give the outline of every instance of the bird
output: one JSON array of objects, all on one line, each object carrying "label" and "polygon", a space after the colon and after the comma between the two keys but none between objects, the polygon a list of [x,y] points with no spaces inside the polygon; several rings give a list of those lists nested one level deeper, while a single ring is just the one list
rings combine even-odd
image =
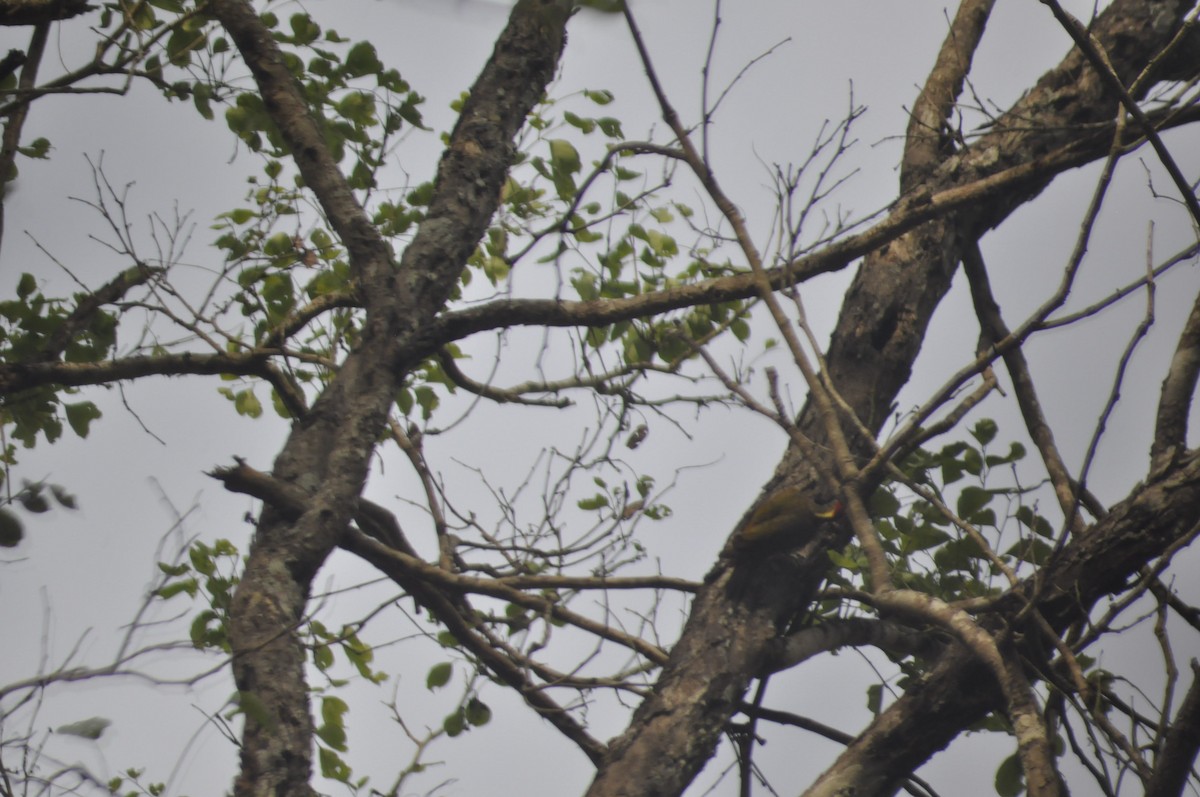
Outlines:
[{"label": "bird", "polygon": [[810,540],[824,521],[835,519],[843,509],[840,500],[822,502],[815,499],[808,491],[795,487],[785,487],[770,496],[755,509],[748,520],[733,539],[733,548],[738,551],[792,548],[799,547]]}]

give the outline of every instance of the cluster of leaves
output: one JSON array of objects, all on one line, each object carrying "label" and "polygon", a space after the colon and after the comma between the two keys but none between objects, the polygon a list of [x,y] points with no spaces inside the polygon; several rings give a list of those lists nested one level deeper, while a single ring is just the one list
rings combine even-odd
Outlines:
[{"label": "cluster of leaves", "polygon": [[[116,317],[111,313],[97,309],[82,325],[71,320],[71,307],[84,296],[79,294],[71,301],[45,296],[31,274],[23,273],[18,280],[14,299],[0,301],[0,362],[16,364],[35,362],[59,355],[64,361],[83,363],[98,362],[108,356],[115,344]],[[62,437],[65,422],[80,438],[87,438],[92,422],[100,417],[101,412],[93,402],[67,400],[76,391],[51,384],[4,396],[0,403],[0,439],[4,440],[0,454],[0,484],[7,480],[9,468],[17,463],[15,440],[27,448],[34,447],[40,435],[50,444]],[[14,547],[24,538],[24,526],[19,517],[7,507],[15,503],[36,514],[47,512],[50,506],[45,497],[47,490],[62,507],[75,509],[75,500],[62,485],[26,482],[22,489],[8,498],[0,508],[0,547]],[[75,323],[74,335],[60,354],[50,351],[53,341],[66,323]]]},{"label": "cluster of leaves", "polygon": [[33,482],[25,481],[21,490],[7,500],[0,508],[0,547],[16,547],[24,537],[24,524],[18,515],[9,508],[15,504],[34,514],[42,514],[51,510],[51,504],[46,497],[47,491],[59,506],[73,510],[77,508],[76,498],[61,485],[43,482]]},{"label": "cluster of leaves", "polygon": [[[1005,588],[996,581],[1001,575],[990,554],[994,552],[1006,564],[1018,570],[1022,563],[1042,565],[1052,549],[1053,524],[1024,499],[1036,489],[1022,486],[1016,476],[1016,466],[1028,453],[1020,442],[1011,442],[1006,453],[992,453],[990,449],[999,428],[993,420],[983,418],[968,431],[973,441],[953,441],[937,451],[916,450],[899,465],[906,479],[982,534],[992,551],[986,551],[935,504],[898,481],[887,482],[871,497],[870,510],[897,579],[903,586],[936,596],[948,602],[990,596]],[[865,556],[853,545],[846,550],[829,554],[840,571],[834,576],[848,586],[866,570]],[[1001,485],[988,484],[1000,468],[1013,476]],[[1005,547],[1002,543],[1012,538],[1013,521],[1019,530],[1015,539]]]},{"label": "cluster of leaves", "polygon": [[[191,641],[196,648],[230,652],[228,636],[229,609],[240,575],[243,559],[237,547],[228,540],[220,539],[211,545],[198,541],[188,546],[187,561],[157,564],[163,576],[162,584],[155,590],[156,597],[166,601],[181,595],[193,600],[202,598],[207,605],[194,616],[190,628]],[[360,638],[354,627],[347,625],[335,633],[319,620],[311,619],[301,632],[308,642],[315,668],[326,676],[329,690],[345,687],[350,679],[332,677],[331,670],[335,662],[335,652],[339,650],[361,678],[376,685],[386,680],[387,674],[373,668],[374,649]],[[321,694],[321,722],[316,732],[319,744],[319,759],[323,776],[346,783],[350,783],[351,769],[338,754],[348,749],[344,716],[350,709],[343,699],[333,694]],[[236,696],[235,706],[225,718],[230,719],[239,712],[254,714],[258,705],[253,695],[241,693]],[[314,688],[318,692],[325,692],[326,688]]]},{"label": "cluster of leaves", "polygon": [[[659,202],[657,192],[671,182],[671,172],[664,173],[660,182],[651,185],[646,174],[630,167],[635,150],[625,146],[620,122],[611,116],[587,117],[564,110],[560,121],[550,113],[554,104],[549,103],[530,120],[549,156],[535,154],[527,159],[534,173],[523,188],[508,190],[504,203],[511,219],[522,223],[528,236],[530,219],[552,216],[559,246],[542,260],[559,262],[569,250],[578,256],[570,260],[570,284],[581,301],[620,299],[739,272],[730,262],[716,263],[707,235],[690,225],[695,211],[681,202]],[[742,342],[751,332],[745,316],[750,303],[741,300],[697,305],[671,318],[660,317],[652,321],[628,321],[588,330],[584,340],[594,350],[609,344],[618,346],[627,364],[646,364],[656,360],[670,364],[692,356],[696,344],[706,342],[728,329]],[[599,130],[607,138],[606,148],[585,173],[583,156],[571,140],[549,137],[552,132],[566,127],[585,137]],[[605,107],[615,99],[609,91],[585,91],[583,97]],[[698,242],[687,248],[681,247],[674,228],[681,226]],[[539,185],[544,182],[553,187],[553,195]],[[523,229],[514,223],[504,233]],[[490,245],[485,255],[498,258]],[[607,192],[600,201],[594,197],[602,190]],[[595,245],[594,255],[586,248]]]},{"label": "cluster of leaves", "polygon": [[[230,342],[231,349],[285,342],[275,337],[302,304],[349,292],[349,267],[326,229],[300,230],[299,207],[304,200],[301,179],[293,174],[287,187],[280,159],[289,153],[261,102],[235,65],[232,47],[203,2],[184,0],[148,0],[136,3],[108,2],[100,6],[96,27],[102,38],[93,62],[71,73],[79,81],[115,74],[141,77],[159,88],[169,100],[191,100],[202,117],[215,119],[214,106],[226,104],[225,123],[252,151],[266,154],[264,183],[252,185],[250,206],[220,214],[217,247],[224,251],[238,290],[234,304],[253,325],[250,340]],[[420,108],[423,100],[395,70],[384,66],[371,42],[353,42],[333,30],[325,30],[307,13],[297,12],[284,19],[267,9],[261,17],[285,53],[285,63],[299,81],[335,158],[344,163],[352,186],[369,194],[398,134],[407,128],[424,128]],[[55,320],[68,312],[63,303],[40,305],[24,281],[17,300],[0,311],[25,339],[9,343],[11,361],[36,359],[37,342],[30,333],[50,334]],[[22,394],[19,406],[6,407],[6,420],[13,425],[12,436],[29,444],[39,431],[52,440],[61,432],[55,388]],[[312,326],[302,351],[316,362],[335,363],[341,350],[354,345],[358,322],[352,308],[340,307],[322,315],[322,323]],[[101,355],[87,352],[90,345],[108,353],[117,322],[111,314],[96,313],[90,329],[82,331],[68,347],[67,360],[93,361]],[[376,219],[390,236],[406,230],[421,214],[401,200],[382,204]],[[68,409],[71,424],[82,429],[97,414],[92,404]],[[230,393],[238,412],[255,416],[253,392]],[[328,378],[329,367],[298,368],[294,376],[302,383]],[[28,157],[45,158],[51,149],[49,140],[38,139],[20,149]],[[285,232],[279,229],[283,219],[295,220],[295,228]],[[12,74],[0,89],[14,87]],[[275,408],[286,414],[278,399]]]},{"label": "cluster of leaves", "polygon": [[341,248],[335,245],[327,230],[318,226],[305,235],[278,230],[280,219],[291,218],[297,226],[302,193],[299,189],[286,187],[280,181],[283,168],[281,162],[271,159],[264,165],[265,183],[252,176],[248,198],[253,206],[238,208],[219,214],[213,228],[221,233],[215,241],[216,247],[225,252],[226,261],[239,269],[235,279],[239,290],[235,298],[243,316],[254,320],[253,341],[262,344],[278,333],[280,326],[289,320],[302,297],[312,299],[345,291],[349,284],[349,270]]},{"label": "cluster of leaves", "polygon": [[[343,252],[323,226],[302,230],[301,207],[305,201],[302,179],[293,174],[288,185],[282,159],[288,150],[269,118],[258,94],[240,93],[224,115],[229,128],[252,150],[269,156],[264,165],[265,180],[252,179],[248,206],[221,213],[214,228],[221,232],[215,243],[236,271],[236,304],[253,325],[253,346],[286,344],[304,358],[304,367],[293,365],[292,376],[301,384],[322,383],[331,376],[334,364],[357,342],[360,321],[351,292],[350,269]],[[334,30],[323,30],[307,13],[295,13],[285,23],[268,11],[262,18],[284,50],[286,64],[297,78],[336,160],[354,159],[346,170],[351,187],[363,191],[364,203],[376,185],[376,174],[403,125],[422,129],[421,98],[395,70],[384,66],[371,42],[352,43]],[[376,224],[388,238],[405,234],[421,217],[422,192],[419,188],[405,199],[389,197],[372,210]],[[252,390],[223,390],[239,413],[256,418],[262,409]],[[320,323],[306,325],[299,341],[290,339],[298,330],[288,328],[305,308],[319,302],[331,308],[319,314]],[[287,418],[288,413],[276,395],[274,403],[277,412]]]},{"label": "cluster of leaves", "polygon": [[[51,146],[49,139],[42,137],[38,137],[28,144],[17,148],[18,153],[28,158],[40,160],[48,159]],[[0,183],[11,183],[19,176],[19,168],[14,160],[10,162],[7,174],[0,175]],[[13,73],[0,80],[0,93],[13,91],[16,87],[17,74]]]},{"label": "cluster of leaves", "polygon": [[[284,31],[277,16],[269,12],[262,14],[262,20],[285,50],[284,62],[302,86],[306,99],[319,122],[332,155],[340,163],[349,153],[355,160],[346,173],[352,188],[367,189],[375,187],[375,174],[404,123],[420,128],[424,126],[419,108],[423,100],[395,70],[384,66],[370,41],[351,43],[334,30],[323,30],[307,13],[294,13]],[[260,96],[253,92],[239,95],[234,106],[226,111],[226,123],[252,150],[280,157],[287,154],[286,146],[269,118]],[[311,54],[306,64],[299,52]],[[373,78],[373,86],[364,82]]]},{"label": "cluster of leaves", "polygon": [[229,653],[228,628],[229,610],[234,590],[240,579],[238,574],[241,564],[241,557],[236,546],[226,539],[219,539],[211,545],[198,540],[188,548],[188,560],[174,563],[159,562],[158,566],[163,576],[162,584],[155,590],[155,596],[166,601],[182,594],[193,600],[202,594],[208,606],[194,617],[190,630],[191,641],[197,649],[214,649]]},{"label": "cluster of leaves", "polygon": [[[348,751],[348,739],[344,719],[349,710],[348,703],[334,695],[326,695],[321,698],[320,722],[315,732],[318,743],[318,760],[322,776],[346,784],[351,784],[352,769],[338,753]],[[368,782],[367,778],[361,778],[353,785],[355,789],[361,789]]]},{"label": "cluster of leaves", "polygon": [[[70,319],[73,302],[45,296],[33,275],[24,272],[19,279],[15,290],[16,298],[0,302],[0,362],[16,364],[35,362],[45,359],[52,340]],[[100,417],[100,410],[90,401],[70,402],[63,399],[73,391],[50,385],[4,396],[0,409],[0,422],[8,438],[18,440],[27,448],[33,447],[39,434],[52,443],[62,436],[64,420],[79,437],[86,437],[92,421]],[[115,345],[117,320],[114,314],[99,309],[87,319],[87,323],[79,325],[60,355],[65,362],[94,363],[107,357]],[[14,449],[7,444],[2,458],[5,464],[14,463]]]},{"label": "cluster of leaves", "polygon": [[112,777],[106,784],[110,793],[116,797],[159,797],[166,790],[166,784],[159,782],[143,783],[142,778],[145,770],[136,768],[128,768],[123,774]]},{"label": "cluster of leaves", "polygon": [[[999,595],[1006,587],[992,557],[996,556],[1016,572],[1024,565],[1042,566],[1053,551],[1054,526],[1027,499],[1037,488],[1021,487],[1015,470],[1028,452],[1021,443],[1011,442],[1006,453],[990,452],[999,428],[993,420],[983,418],[968,430],[972,439],[952,442],[935,451],[917,450],[899,465],[905,477],[982,534],[992,551],[988,552],[945,515],[938,506],[896,480],[883,485],[871,499],[870,510],[897,579],[903,586],[931,594],[947,602]],[[865,556],[855,544],[843,551],[829,553],[836,567],[829,580],[842,586],[856,586],[866,570]],[[1020,756],[1015,753],[998,766],[994,785],[1000,797],[1015,797],[1025,790]],[[994,713],[977,723],[973,730],[1013,735],[1012,729],[1002,713]],[[927,661],[900,660],[901,686],[925,672]],[[874,714],[882,710],[885,685],[874,684],[867,688],[867,706]],[[1081,654],[1075,658],[1090,678],[1103,676],[1094,659]],[[845,610],[838,602],[828,600],[822,608],[830,615]],[[1065,752],[1065,742],[1056,734],[1054,742],[1056,756]],[[998,470],[1009,474],[1002,485],[994,484]]]},{"label": "cluster of leaves", "polygon": [[[419,128],[422,124],[419,106],[423,100],[393,69],[385,69],[370,42],[352,43],[334,30],[325,30],[306,13],[293,13],[284,25],[277,15],[267,10],[260,17],[285,50],[285,64],[300,81],[331,147],[339,161],[349,152],[356,158],[348,173],[355,187],[369,188],[392,139],[405,122]],[[104,45],[112,50],[111,63],[129,68],[158,86],[169,99],[191,99],[202,116],[214,119],[213,104],[233,101],[225,116],[230,127],[251,149],[281,157],[288,152],[256,93],[243,91],[224,79],[232,47],[203,4],[177,0],[150,0],[136,3],[112,2],[103,4],[98,28],[108,36]]]},{"label": "cluster of leaves", "polygon": [[[694,247],[686,262],[679,263],[683,249],[669,228],[692,218],[692,209],[678,203],[655,203],[654,193],[669,181],[647,188],[645,175],[626,166],[632,155],[621,147],[624,135],[618,118],[558,109],[565,100],[546,100],[532,115],[517,167],[503,190],[500,212],[461,273],[457,299],[478,272],[492,286],[501,285],[518,259],[545,250],[537,242],[552,237],[558,244],[540,262],[556,262],[571,250],[570,284],[581,300],[616,299],[738,271],[731,263],[713,264],[706,249]],[[287,152],[255,94],[241,94],[225,114],[227,123],[252,149],[269,154],[265,182],[252,186],[249,205],[220,215],[217,245],[236,268],[237,304],[252,323],[254,345],[283,343],[279,336],[317,302],[329,307],[307,326],[306,339],[287,342],[307,359],[288,366],[300,384],[325,381],[342,354],[356,343],[360,323],[346,261],[326,229],[300,230],[301,184],[286,185],[279,157]],[[335,157],[343,157],[346,148],[373,142],[383,148],[402,120],[419,128],[418,98],[393,70],[385,69],[368,42],[349,45],[334,31],[324,31],[304,14],[293,14],[285,27],[269,13],[264,17],[288,52],[289,64],[326,129]],[[627,364],[676,363],[695,354],[695,346],[729,330],[741,341],[749,337],[748,302],[711,303],[680,312],[676,318],[626,322],[587,330],[584,338],[593,351],[615,346]],[[393,239],[412,233],[432,195],[432,183],[422,183],[400,197],[390,195],[375,203],[371,212],[380,232]],[[438,395],[455,388],[435,359],[415,370],[396,400],[402,414],[429,421],[441,401]],[[354,187],[370,190],[384,150],[357,150],[351,174]],[[262,406],[251,389],[222,389],[239,413],[257,418]],[[604,139],[588,169],[578,147],[597,133]],[[582,100],[603,108],[615,101],[611,91],[582,91]],[[290,232],[279,229],[284,219],[294,219]],[[360,84],[373,77],[375,88],[366,91]],[[404,101],[398,106],[390,99],[404,91]],[[277,412],[288,414],[276,397]],[[513,252],[517,240],[528,244]],[[313,56],[304,63],[300,51]]]},{"label": "cluster of leaves", "polygon": [[[456,707],[444,718],[442,728],[448,736],[455,737],[474,727],[481,727],[489,723],[492,717],[492,712],[489,706],[480,699],[473,688],[468,688]],[[446,686],[450,682],[454,669],[453,662],[444,661],[433,665],[427,673],[426,682],[427,689],[434,691]],[[456,644],[448,634],[441,638],[446,646],[452,646]]]}]

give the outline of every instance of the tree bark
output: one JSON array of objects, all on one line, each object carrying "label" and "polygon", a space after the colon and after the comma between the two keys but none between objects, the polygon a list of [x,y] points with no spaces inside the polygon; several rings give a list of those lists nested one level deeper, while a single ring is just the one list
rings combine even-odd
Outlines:
[{"label": "tree bark", "polygon": [[400,385],[422,347],[423,330],[444,305],[461,270],[495,210],[513,153],[513,140],[553,76],[565,39],[566,11],[558,0],[520,0],[470,94],[439,166],[434,194],[425,219],[398,263],[348,187],[274,41],[245,0],[215,0],[213,10],[250,67],[269,113],[282,133],[305,180],[346,247],[366,316],[361,340],[307,414],[295,423],[272,474],[311,495],[307,509],[294,520],[269,507],[264,508],[244,573],[232,603],[229,629],[236,681],[245,718],[236,795],[310,795],[312,730],[304,668],[305,650],[299,634],[313,576],[345,532],[363,488],[371,458]]}]

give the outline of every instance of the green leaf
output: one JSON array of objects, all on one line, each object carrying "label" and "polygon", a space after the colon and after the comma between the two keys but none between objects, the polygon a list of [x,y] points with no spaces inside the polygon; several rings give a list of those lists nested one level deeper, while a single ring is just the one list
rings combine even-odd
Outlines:
[{"label": "green leaf", "polygon": [[857,560],[840,552],[831,549],[827,551],[828,557],[835,566],[852,572],[858,571],[860,566]]},{"label": "green leaf", "polygon": [[155,590],[154,594],[161,599],[166,600],[185,592],[189,597],[195,597],[199,587],[198,582],[193,578],[171,583],[159,588]]},{"label": "green leaf", "polygon": [[990,455],[985,458],[986,464],[990,467],[1011,463],[1019,461],[1025,457],[1027,452],[1024,446],[1020,443],[1015,441],[1010,444],[1009,454],[1002,456]]},{"label": "green leaf", "polygon": [[76,434],[81,438],[86,438],[92,421],[100,418],[102,414],[95,404],[89,401],[68,404],[63,404],[68,423]]},{"label": "green leaf", "polygon": [[347,750],[347,736],[344,727],[329,725],[322,725],[317,728],[315,732],[318,738],[328,747],[343,752]]},{"label": "green leaf", "polygon": [[211,103],[212,95],[212,91],[206,84],[198,84],[195,88],[192,97],[193,104],[203,118],[210,121],[214,119],[214,114]]},{"label": "green leaf", "polygon": [[342,629],[342,649],[347,658],[355,667],[362,677],[374,683],[380,683],[387,679],[387,674],[374,670],[370,667],[374,657],[374,651],[370,646],[362,642],[347,626]]},{"label": "green leaf", "polygon": [[964,488],[958,498],[956,511],[960,518],[968,519],[990,502],[994,496],[991,492],[979,487],[969,486]]},{"label": "green leaf", "polygon": [[285,232],[279,232],[274,234],[264,242],[263,247],[264,254],[275,257],[295,252],[292,236]]},{"label": "green leaf", "polygon": [[290,18],[289,23],[293,33],[293,43],[300,45],[310,44],[320,36],[321,32],[320,26],[312,20],[308,14],[297,13]]},{"label": "green leaf", "polygon": [[321,713],[323,724],[317,734],[331,747],[340,751],[346,751],[346,736],[343,717],[348,712],[349,706],[341,699],[335,696],[324,696],[321,702]]},{"label": "green leaf", "polygon": [[234,403],[236,411],[241,415],[256,419],[262,415],[262,405],[251,390],[239,391],[235,396]]},{"label": "green leaf", "polygon": [[894,517],[899,511],[901,506],[900,502],[890,490],[883,488],[879,488],[870,497],[867,508],[871,517],[877,518]]},{"label": "green leaf", "polygon": [[673,238],[653,229],[646,232],[646,239],[656,255],[665,256],[673,255],[678,253],[678,248],[676,243]]},{"label": "green leaf", "polygon": [[602,106],[610,104],[614,100],[615,96],[611,91],[605,90],[584,90],[583,95],[593,102]]},{"label": "green leaf", "polygon": [[1013,754],[1004,760],[997,770],[994,783],[997,794],[1001,797],[1016,797],[1025,790],[1021,763],[1017,754]]},{"label": "green leaf", "polygon": [[76,736],[93,740],[99,739],[107,728],[111,725],[111,720],[100,717],[91,718],[60,726],[55,729],[57,733]]},{"label": "green leaf", "polygon": [[571,174],[578,172],[581,168],[580,156],[574,146],[568,141],[561,139],[552,139],[548,141],[550,150],[551,160],[555,170]]},{"label": "green leaf", "polygon": [[28,145],[18,148],[20,153],[30,158],[37,159],[46,159],[51,145],[49,140],[43,137],[39,137]]},{"label": "green leaf", "polygon": [[202,575],[211,576],[216,572],[216,564],[208,547],[202,543],[197,543],[188,550],[189,558],[193,568]]},{"label": "green leaf", "polygon": [[19,544],[23,537],[23,526],[16,514],[5,508],[0,508],[0,547],[12,548]]},{"label": "green leaf", "polygon": [[904,553],[909,553],[926,550],[945,543],[951,538],[948,533],[931,525],[923,523],[913,526],[904,532],[904,540],[902,548]]},{"label": "green leaf", "polygon": [[369,42],[359,42],[353,46],[347,55],[345,62],[347,71],[352,78],[382,71],[383,66],[378,57],[374,46]]},{"label": "green leaf", "polygon": [[474,697],[472,697],[468,702],[464,710],[464,715],[466,720],[469,724],[477,727],[485,725],[492,719],[492,711],[486,704]]},{"label": "green leaf", "polygon": [[418,405],[422,408],[422,418],[427,421],[431,418],[433,411],[437,408],[439,401],[437,394],[432,388],[426,385],[418,385],[413,391]]},{"label": "green leaf", "polygon": [[75,496],[66,491],[61,485],[53,484],[50,487],[51,492],[58,503],[65,508],[73,510],[77,508],[77,500]]},{"label": "green leaf", "polygon": [[426,681],[427,689],[432,690],[442,687],[449,681],[452,674],[452,664],[449,662],[440,662],[432,667],[428,672]]},{"label": "green leaf", "polygon": [[345,783],[349,781],[352,770],[333,750],[323,746],[318,748],[319,762],[322,776]]},{"label": "green leaf", "polygon": [[970,433],[981,445],[986,446],[995,438],[998,430],[998,425],[994,420],[985,418],[978,421],[970,431]]},{"label": "green leaf", "polygon": [[609,506],[609,497],[603,494],[599,493],[590,498],[580,500],[576,505],[581,509],[587,511],[594,511]]},{"label": "green leaf", "polygon": [[28,273],[22,273],[17,286],[17,294],[18,298],[24,300],[36,289],[37,285],[36,280],[32,274]]},{"label": "green leaf", "polygon": [[567,110],[563,115],[563,119],[569,124],[579,129],[586,134],[592,132],[596,126],[595,120],[581,117]]},{"label": "green leaf", "polygon": [[606,135],[611,138],[620,139],[625,138],[619,120],[611,117],[600,117],[594,121]]},{"label": "green leaf", "polygon": [[170,577],[177,577],[189,571],[190,567],[186,564],[171,565],[164,562],[158,562],[157,566],[162,573]]},{"label": "green leaf", "polygon": [[27,511],[38,514],[46,512],[50,509],[49,503],[41,493],[40,489],[40,485],[33,485],[17,496],[17,499]]},{"label": "green leaf", "polygon": [[229,647],[224,623],[218,614],[212,610],[204,610],[194,619],[190,629],[190,636],[193,646],[198,649],[216,648],[228,653]]},{"label": "green leaf", "polygon": [[1050,557],[1053,551],[1053,547],[1043,539],[1038,537],[1025,538],[1011,546],[1004,554],[1013,556],[1022,561],[1039,566],[1044,565]]},{"label": "green leaf", "polygon": [[1054,528],[1046,518],[1034,512],[1033,509],[1027,506],[1021,506],[1016,513],[1017,520],[1038,535],[1045,538],[1051,538],[1054,534]]},{"label": "green leaf", "polygon": [[242,225],[259,216],[255,211],[247,208],[238,208],[219,215],[218,218],[227,218],[235,224]]},{"label": "green leaf", "polygon": [[869,711],[874,715],[878,715],[881,711],[883,690],[882,684],[873,684],[867,688],[867,706]]},{"label": "green leaf", "polygon": [[449,737],[455,737],[459,735],[466,729],[465,720],[462,709],[446,716],[443,722],[443,729]]}]

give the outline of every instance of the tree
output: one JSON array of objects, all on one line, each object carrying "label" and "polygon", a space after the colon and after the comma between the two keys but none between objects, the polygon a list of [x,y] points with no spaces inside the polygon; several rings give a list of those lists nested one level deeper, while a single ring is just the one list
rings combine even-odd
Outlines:
[{"label": "tree", "polygon": [[[1186,439],[1198,364],[1199,304],[1187,316],[1162,375],[1147,464],[1127,473],[1127,496],[1105,501],[1090,490],[1091,462],[1153,316],[1155,286],[1198,253],[1195,237],[1092,305],[1069,306],[1115,171],[1133,152],[1155,158],[1192,225],[1200,222],[1194,189],[1163,138],[1196,120],[1193,3],[1114,1],[1084,25],[1053,0],[1043,3],[1076,46],[1005,110],[974,100],[969,76],[994,4],[962,0],[910,112],[895,196],[881,212],[856,216],[834,207],[861,108],[820,130],[806,161],[771,171],[778,200],[768,249],[725,185],[709,138],[727,94],[708,90],[696,119],[677,112],[636,23],[637,3],[579,13],[621,13],[665,125],[655,140],[626,139],[621,120],[573,109],[612,101],[595,88],[565,106],[552,84],[576,4],[563,0],[519,0],[458,112],[431,181],[389,192],[380,183],[399,136],[424,127],[420,97],[370,42],[349,42],[302,11],[286,20],[241,0],[117,2],[87,17],[99,41],[86,65],[40,79],[50,27],[81,8],[11,18],[34,27],[27,48],[6,62],[3,167],[49,153],[45,138],[20,144],[29,113],[51,94],[122,90],[139,80],[211,117],[222,105],[228,127],[263,163],[248,204],[221,214],[211,281],[195,290],[180,275],[181,225],[161,226],[158,258],[141,257],[117,192],[97,165],[97,199],[127,266],[99,287],[55,299],[24,273],[5,304],[0,390],[8,440],[55,442],[66,423],[86,437],[100,410],[75,392],[153,376],[222,377],[222,392],[242,415],[262,414],[261,393],[291,426],[271,467],[233,459],[210,472],[226,489],[261,501],[252,539],[192,543],[185,558],[164,561],[148,606],[190,595],[209,604],[191,620],[190,642],[227,660],[237,687],[238,794],[312,794],[314,748],[322,775],[365,789],[345,762],[347,703],[334,667],[339,652],[363,681],[382,680],[362,617],[322,617],[314,578],[340,548],[400,588],[379,611],[408,621],[471,667],[461,699],[438,731],[411,734],[419,757],[396,773],[395,794],[431,739],[488,723],[492,690],[509,689],[596,767],[589,795],[681,794],[728,736],[738,755],[742,793],[754,785],[756,740],[767,723],[802,726],[845,745],[805,795],[931,793],[914,771],[963,733],[986,729],[1012,735],[1014,751],[995,776],[1000,793],[1064,794],[1068,778],[1108,793],[1182,794],[1200,743],[1197,671],[1181,682],[1170,634],[1194,640],[1198,611],[1171,581],[1199,526],[1200,460]],[[770,421],[788,443],[773,477],[736,525],[702,582],[650,572],[636,529],[668,516],[664,490],[635,455],[666,426],[715,403]],[[1151,309],[1125,347],[1082,467],[1063,457],[1030,360],[1032,342],[1147,295]],[[495,406],[496,424],[585,402],[595,417],[579,440],[550,447],[515,486],[483,473],[492,515],[483,516],[436,464],[442,420],[463,394]],[[1030,291],[1038,305],[1019,322],[1001,310],[984,239],[1071,168],[1102,164],[1069,261]],[[763,687],[771,676],[843,647],[876,648],[882,679],[869,689],[875,718],[846,735],[766,704]],[[909,385],[936,310],[961,272],[978,327],[974,353],[940,386]],[[143,652],[131,633],[111,666],[52,670],[0,689],[7,722],[60,683],[128,671]],[[402,453],[420,489],[421,529],[363,492],[381,451]],[[1155,618],[1162,672],[1107,671],[1098,653],[1140,616]],[[497,354],[491,378],[463,365],[473,335],[532,328],[542,337],[520,370]],[[802,293],[817,276],[854,269],[827,346],[808,323]],[[86,775],[38,770],[35,735],[7,733],[5,793]],[[624,732],[606,743],[588,726],[587,707],[604,694],[637,702]],[[785,494],[806,512],[763,545],[743,533]],[[1016,407],[1038,465],[1019,441],[997,454],[997,434],[1018,435],[980,415],[984,402]],[[35,513],[74,502],[65,486],[34,483],[12,493],[8,499]],[[760,370],[745,365],[752,339],[767,328],[779,357]],[[681,631],[661,616],[666,594],[689,597]],[[27,534],[21,516],[7,508],[2,529],[13,546]],[[444,660],[428,671],[427,687],[446,686],[456,665]],[[793,412],[786,387],[803,381],[806,403]],[[904,388],[921,391],[913,411],[896,412]],[[810,510],[828,498],[841,512],[825,521]],[[105,729],[92,723],[59,731],[94,737]],[[554,273],[520,278],[540,258]]]}]

